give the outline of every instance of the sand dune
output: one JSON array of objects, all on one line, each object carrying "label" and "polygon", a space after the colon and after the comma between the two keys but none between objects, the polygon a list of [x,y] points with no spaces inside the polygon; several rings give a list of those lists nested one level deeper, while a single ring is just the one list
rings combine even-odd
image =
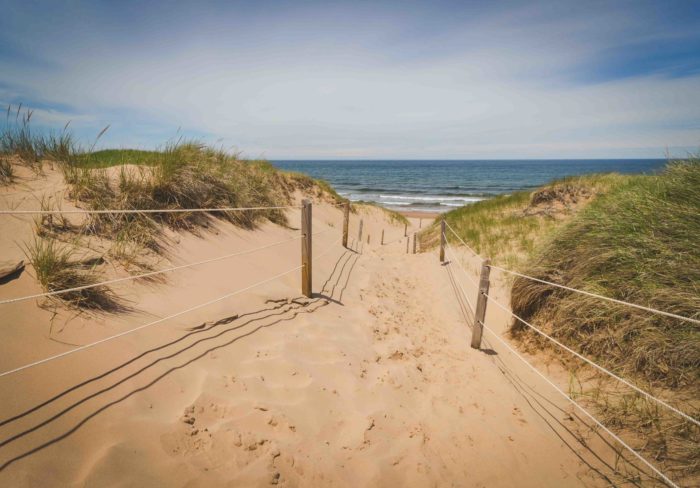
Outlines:
[{"label": "sand dune", "polygon": [[[483,352],[469,348],[469,326],[455,298],[454,281],[458,268],[439,264],[436,253],[406,254],[402,226],[392,225],[380,209],[366,208],[351,217],[351,250],[339,244],[342,211],[318,201],[314,208],[314,231],[328,230],[314,239],[314,298],[301,297],[298,271],[249,292],[67,357],[2,378],[3,399],[0,410],[0,485],[16,486],[608,486],[615,452],[593,433],[539,379],[505,351],[486,342]],[[56,315],[40,299],[3,306],[0,317],[3,336],[0,370],[4,371],[134,327],[260,281],[299,264],[299,241],[242,257],[169,274],[165,283],[123,283],[114,289],[130,301],[131,313],[119,315],[76,315],[60,309]],[[244,231],[220,222],[203,235],[178,234],[166,267],[295,237],[299,231],[268,224],[256,231]],[[40,291],[29,269],[18,279],[0,286],[0,299]],[[3,232],[3,257],[29,232],[30,220],[16,219],[2,224],[15,238]],[[487,320],[500,331],[506,327],[506,318],[489,309]],[[358,219],[364,219],[363,243],[356,241]],[[548,372],[566,386],[562,371]],[[298,210],[288,213],[292,225],[299,221]],[[378,244],[382,228],[387,246]],[[507,299],[498,285],[493,293]],[[468,270],[475,278],[476,262]]]}]

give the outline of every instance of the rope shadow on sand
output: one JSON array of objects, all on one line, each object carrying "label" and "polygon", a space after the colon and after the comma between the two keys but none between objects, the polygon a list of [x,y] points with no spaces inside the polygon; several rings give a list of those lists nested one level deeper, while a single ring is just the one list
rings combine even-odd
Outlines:
[{"label": "rope shadow on sand", "polygon": [[[245,317],[263,314],[219,331],[215,334],[201,338],[165,356],[159,357],[136,371],[113,383],[72,403],[47,419],[0,442],[0,448],[52,424],[69,412],[92,399],[100,397],[128,381],[141,376],[159,363],[178,357],[202,343],[215,340],[237,331],[253,323],[264,322],[253,329],[220,344],[214,345],[190,359],[176,366],[170,368],[141,387],[137,388],[91,412],[69,429],[58,435],[9,459],[0,465],[0,472],[16,462],[40,451],[68,437],[77,431],[90,420],[113,406],[118,404],[138,393],[146,390],[173,372],[184,368],[214,351],[219,350],[254,334],[261,330],[292,320],[301,314],[310,313],[333,303],[323,296],[310,299],[303,297],[288,300],[284,303],[241,315],[234,315],[217,320],[207,327],[205,322],[178,339],[139,354],[133,358],[99,375],[84,381],[25,411],[3,421],[0,426],[6,425],[40,410],[70,393],[119,371],[149,354],[182,342],[191,337],[211,332],[223,325],[228,325]],[[321,292],[333,281],[333,291],[340,282],[344,280],[343,292],[348,285],[354,264],[349,269],[346,275],[344,265],[334,279],[339,263],[347,253],[343,253],[338,259]]]},{"label": "rope shadow on sand", "polygon": [[[572,430],[558,418],[562,414],[574,419],[588,431],[597,437],[616,453],[615,454],[640,473],[646,473],[636,464],[622,453],[591,424],[574,412],[570,413],[537,391],[525,381],[509,366],[504,361],[494,349],[492,344],[486,336],[481,340],[488,346],[489,356],[493,356],[496,365],[506,378],[514,387],[518,393],[526,402],[534,413],[539,416],[562,442],[581,462],[607,482],[614,486],[617,484],[607,475],[582,456],[580,452],[564,438],[564,431],[575,440],[582,449],[590,454],[605,468],[615,475],[624,477],[626,482],[639,486],[639,481],[624,475],[618,469],[602,458],[583,437]],[[443,263],[448,273],[450,283],[458,302],[459,307],[470,329],[472,329],[474,313],[466,302],[449,262]]]}]

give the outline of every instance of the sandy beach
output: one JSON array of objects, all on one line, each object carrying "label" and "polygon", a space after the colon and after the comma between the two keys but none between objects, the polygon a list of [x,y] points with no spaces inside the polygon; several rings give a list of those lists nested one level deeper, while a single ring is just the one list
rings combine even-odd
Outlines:
[{"label": "sandy beach", "polygon": [[[94,347],[0,378],[7,393],[0,407],[0,484],[7,486],[523,486],[604,486],[615,462],[614,451],[523,364],[488,338],[482,351],[469,348],[471,319],[455,299],[456,286],[470,286],[459,266],[441,265],[435,252],[407,254],[403,226],[394,224],[380,208],[363,207],[351,216],[349,250],[340,246],[342,211],[318,200],[313,209],[314,251],[314,297],[301,297],[298,270],[243,293]],[[4,335],[0,365],[3,372],[130,329],[245,287],[298,266],[301,252],[297,240],[253,254],[168,274],[164,282],[130,282],[114,285],[115,292],[129,300],[130,314],[78,314],[41,299],[4,305],[1,323]],[[200,235],[172,234],[173,246],[160,268],[295,238],[300,212],[289,212],[290,229],[268,223],[252,232],[219,222]],[[32,235],[31,217],[17,216],[3,222],[2,255],[10,260],[23,255],[16,243]],[[29,268],[19,278],[0,286],[0,299],[41,292]],[[32,208],[36,202],[22,193],[4,192],[4,204],[16,208]],[[508,321],[495,307],[486,316],[492,327],[503,332]],[[543,367],[565,387],[568,376],[555,367]],[[469,279],[476,279],[477,264],[462,258]],[[60,189],[57,175],[49,175],[43,184]],[[494,294],[507,301],[506,290],[497,284]],[[362,242],[357,240],[359,220],[364,224]],[[412,217],[409,236],[419,223]],[[383,229],[386,245],[378,242]]]}]

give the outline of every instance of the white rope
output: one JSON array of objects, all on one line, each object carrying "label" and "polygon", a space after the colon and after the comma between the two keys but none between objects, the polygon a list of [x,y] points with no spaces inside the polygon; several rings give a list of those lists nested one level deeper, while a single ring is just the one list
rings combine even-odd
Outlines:
[{"label": "white rope", "polygon": [[324,251],[319,254],[314,253],[312,257],[312,261],[319,259],[329,253],[333,250],[333,246],[342,240],[342,236],[341,236],[328,246]]},{"label": "white rope", "polygon": [[[494,265],[489,265],[492,269],[496,269],[506,273],[563,289],[619,304],[662,315],[693,323],[700,324],[700,320],[687,317],[636,304],[585,291],[573,288],[563,285],[536,278],[526,275],[501,267]],[[477,256],[480,255],[470,247],[466,243],[454,230],[446,220],[445,222],[446,226],[461,242],[465,246]]]},{"label": "white rope", "polygon": [[461,241],[461,243],[475,255],[480,257],[479,253],[478,253],[463,240],[449,224],[445,219],[445,221],[446,227],[454,234],[457,239]]},{"label": "white rope", "polygon": [[[462,286],[461,280],[457,280],[457,282],[462,291],[464,297],[472,311],[472,312],[475,311],[475,308],[469,299],[466,293],[466,292]],[[455,261],[457,261],[458,265],[464,273],[464,269],[459,265],[459,260],[458,262],[455,258]],[[477,289],[478,291],[478,287],[477,285]]]},{"label": "white rope", "polygon": [[658,398],[643,390],[631,383],[568,347],[531,324],[524,320],[495,299],[487,294],[485,294],[494,304],[511,315],[518,320],[536,332],[587,363],[594,367],[600,371],[605,373],[636,391],[649,399],[654,401],[679,415],[689,421],[700,426],[700,422],[689,415]]},{"label": "white rope", "polygon": [[503,268],[498,266],[490,265],[491,268],[494,269],[534,281],[592,297],[631,307],[669,317],[698,324],[700,324],[700,320],[687,317],[628,302],[585,291],[559,284],[536,278]]},{"label": "white rope", "polygon": [[562,390],[535,367],[524,358],[493,330],[484,323],[480,324],[488,331],[512,353],[521,360],[560,394],[566,399],[619,443],[632,453],[636,457],[663,479],[667,484],[675,488],[679,488],[677,485],[652,464],[639,454],[619,437],[611,431],[591,414],[580,405]]},{"label": "white rope", "polygon": [[457,263],[460,268],[467,278],[477,289],[478,291],[479,287],[479,286],[475,280],[471,278],[467,272],[463,268],[459,259],[458,260],[455,252],[454,254],[454,250],[445,237],[445,242],[447,246],[447,249],[451,252],[454,259]]},{"label": "white rope", "polygon": [[92,210],[79,209],[71,210],[0,210],[0,215],[41,215],[64,214],[141,214],[164,213],[185,213],[208,212],[225,212],[255,210],[268,210],[291,209],[302,208],[298,206],[282,206],[260,207],[210,208],[200,208],[182,209],[178,208],[164,209],[114,209]]},{"label": "white rope", "polygon": [[665,481],[669,485],[675,488],[680,488],[676,484],[620,438],[610,430],[556,385],[546,377],[542,373],[519,354],[504,340],[494,331],[484,324],[482,324],[486,330],[490,332],[495,338],[503,344],[514,354],[520,359],[551,386],[559,393],[590,419],[594,422],[616,441],[623,446]]},{"label": "white rope", "polygon": [[285,275],[301,269],[303,266],[298,266],[284,272],[262,281],[222,296],[168,316],[156,320],[140,326],[76,348],[70,350],[59,354],[0,373],[0,378],[36,366],[52,361],[95,346],[127,335],[146,328],[162,323],[167,320],[174,318],[202,308],[226,299],[272,281]]},{"label": "white rope", "polygon": [[[227,259],[234,257],[248,254],[300,239],[303,236],[299,235],[287,240],[280,241],[267,245],[200,261],[164,269],[136,275],[109,280],[103,282],[76,287],[9,299],[0,300],[0,305],[19,302],[31,299],[53,296],[97,287],[109,285],[122,282],[150,277],[170,272],[193,267]],[[324,233],[320,231],[318,234]]]}]

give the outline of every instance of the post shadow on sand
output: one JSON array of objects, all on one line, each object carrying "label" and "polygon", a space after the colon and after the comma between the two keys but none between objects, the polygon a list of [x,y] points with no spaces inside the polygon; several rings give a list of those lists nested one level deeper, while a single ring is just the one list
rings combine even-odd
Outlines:
[{"label": "post shadow on sand", "polygon": [[[201,324],[190,329],[188,333],[179,338],[141,353],[113,368],[69,388],[45,401],[1,422],[0,427],[7,425],[41,410],[61,398],[86,386],[121,370],[147,355],[161,351],[171,346],[182,343],[188,338],[197,337],[197,341],[183,344],[181,348],[165,356],[157,357],[146,365],[94,393],[87,394],[48,418],[1,441],[0,448],[11,444],[15,441],[54,423],[67,413],[92,399],[98,398],[130,380],[141,377],[149,370],[159,363],[179,356],[201,344],[223,338],[251,324],[260,324],[252,330],[237,335],[223,342],[216,342],[204,351],[157,376],[144,385],[131,391],[116,399],[108,402],[92,411],[63,433],[32,447],[0,464],[0,472],[11,465],[68,437],[77,431],[86,423],[111,407],[120,403],[138,393],[146,390],[173,372],[181,369],[215,351],[226,347],[259,331],[291,320],[303,313],[312,313],[321,308],[333,303],[323,295],[324,289],[332,283],[333,287],[328,296],[332,298],[336,288],[342,282],[341,297],[349,282],[356,258],[345,274],[346,266],[350,259],[346,259],[344,264],[338,273],[338,264],[349,254],[345,251],[338,259],[325,284],[320,297],[308,299],[301,297],[245,314],[228,316],[211,323]],[[238,322],[245,317],[253,317],[243,322]],[[220,328],[235,323],[231,327]]]},{"label": "post shadow on sand", "polygon": [[[568,417],[582,425],[586,430],[599,438],[622,459],[640,473],[644,473],[651,479],[655,479],[649,475],[624,453],[620,452],[589,420],[581,417],[578,412],[570,413],[540,393],[508,366],[494,349],[488,337],[484,336],[481,344],[486,344],[489,348],[480,350],[486,354],[494,357],[495,364],[535,414],[541,418],[550,429],[573,454],[585,465],[612,486],[616,486],[615,481],[588,460],[584,458],[574,446],[564,438],[562,430],[576,440],[581,449],[589,453],[604,467],[608,469],[611,475],[624,476],[625,482],[641,487],[641,480],[625,475],[608,462],[603,459],[582,436],[561,421],[559,417],[564,416]],[[451,267],[446,267],[450,281],[461,311],[470,329],[473,329],[473,320],[474,314],[470,307],[464,301],[461,289]]]}]

